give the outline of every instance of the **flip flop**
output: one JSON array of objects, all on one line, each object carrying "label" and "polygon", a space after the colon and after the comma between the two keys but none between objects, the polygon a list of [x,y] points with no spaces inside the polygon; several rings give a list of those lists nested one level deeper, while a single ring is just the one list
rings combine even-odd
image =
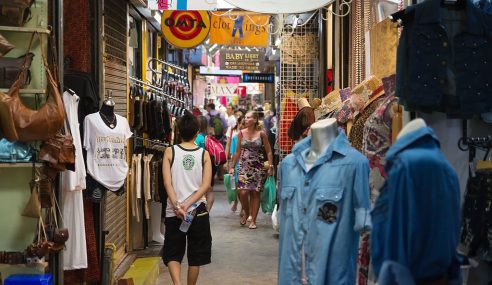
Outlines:
[{"label": "flip flop", "polygon": [[244,217],[241,217],[240,221],[240,225],[243,226],[245,226],[246,222],[247,222],[245,218],[244,220]]},{"label": "flip flop", "polygon": [[252,229],[257,229],[257,226],[255,225],[251,225],[247,228]]}]

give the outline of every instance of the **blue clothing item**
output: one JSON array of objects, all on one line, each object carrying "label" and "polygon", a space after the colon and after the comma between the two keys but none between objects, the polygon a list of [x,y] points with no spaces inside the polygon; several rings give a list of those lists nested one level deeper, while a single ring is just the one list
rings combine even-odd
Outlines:
[{"label": "blue clothing item", "polygon": [[205,149],[205,136],[201,133],[199,133],[196,138],[194,142],[195,144],[196,145],[201,148]]},{"label": "blue clothing item", "polygon": [[349,143],[343,131],[339,130],[336,138],[308,171],[304,162],[303,154],[311,148],[311,137],[307,137],[296,144],[291,153],[281,162],[280,179],[280,203],[279,216],[282,224],[280,228],[278,284],[286,285],[291,284],[299,285],[303,276],[302,263],[302,250],[304,246],[305,272],[308,279],[308,284],[319,285],[351,285],[355,284],[359,235],[358,231],[370,228],[369,171],[368,159],[352,147]]},{"label": "blue clothing item", "polygon": [[[392,261],[385,261],[382,265],[378,280],[378,285],[415,285],[415,281],[410,272],[406,267],[396,262]],[[461,285],[462,283],[461,278],[454,279],[450,278],[446,281],[448,285]],[[426,282],[424,281],[420,283],[429,284],[432,282]]]},{"label": "blue clothing item", "polygon": [[490,0],[473,0],[474,4],[481,9],[489,13],[492,13],[492,1]]},{"label": "blue clothing item", "polygon": [[384,262],[389,260],[394,261],[408,268],[415,280],[432,278],[447,273],[449,279],[459,278],[458,256],[456,250],[459,241],[460,219],[460,190],[457,175],[452,167],[446,160],[440,149],[440,144],[432,128],[424,127],[402,136],[389,150],[386,157],[387,163],[385,167],[388,177],[376,201],[372,212],[371,259],[375,273],[378,275]]},{"label": "blue clothing item", "polygon": [[230,152],[231,157],[233,156],[236,150],[237,146],[237,135],[233,135],[231,139]]},{"label": "blue clothing item", "polygon": [[457,118],[470,118],[476,115],[492,110],[492,78],[489,74],[492,67],[492,15],[477,7],[469,0],[465,0],[464,9],[451,9],[452,5],[441,6],[441,0],[428,0],[419,4],[408,7],[402,17],[404,26],[399,42],[397,56],[397,77],[396,96],[400,98],[400,103],[406,106],[408,111],[440,111]]}]

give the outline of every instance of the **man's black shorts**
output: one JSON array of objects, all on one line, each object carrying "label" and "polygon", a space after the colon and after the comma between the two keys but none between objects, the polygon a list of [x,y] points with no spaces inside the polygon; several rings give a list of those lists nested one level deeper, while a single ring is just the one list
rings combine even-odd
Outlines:
[{"label": "man's black shorts", "polygon": [[[176,261],[181,263],[185,253],[185,249],[187,248],[187,256],[189,266],[201,266],[211,263],[211,255],[212,239],[210,227],[209,215],[204,204],[203,203],[198,206],[196,215],[191,224],[187,233],[184,233],[179,230],[182,220],[176,217],[165,217],[165,224],[166,228],[163,255],[163,260],[166,267],[169,261]],[[188,246],[186,246],[188,240]]]}]

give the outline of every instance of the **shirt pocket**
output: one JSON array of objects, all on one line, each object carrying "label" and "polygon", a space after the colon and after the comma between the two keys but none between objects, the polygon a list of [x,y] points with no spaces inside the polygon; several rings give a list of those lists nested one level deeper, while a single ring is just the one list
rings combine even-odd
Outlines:
[{"label": "shirt pocket", "polygon": [[332,224],[337,222],[339,218],[340,211],[344,189],[341,187],[320,187],[316,192],[315,196],[316,202],[316,215],[317,219],[324,222],[328,224]]},{"label": "shirt pocket", "polygon": [[288,216],[292,215],[292,211],[294,206],[293,198],[295,191],[296,188],[291,186],[287,186],[282,188],[280,192],[281,202],[281,209],[282,207],[284,213]]}]

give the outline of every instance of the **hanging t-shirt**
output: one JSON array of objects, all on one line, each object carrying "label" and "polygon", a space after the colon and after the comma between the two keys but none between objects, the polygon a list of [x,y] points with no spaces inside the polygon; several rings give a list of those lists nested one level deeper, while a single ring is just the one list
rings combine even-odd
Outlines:
[{"label": "hanging t-shirt", "polygon": [[128,167],[125,148],[127,144],[127,139],[131,137],[132,133],[126,118],[116,114],[117,125],[114,129],[109,128],[104,122],[99,113],[94,113],[87,116],[84,121],[84,147],[87,151],[87,171],[94,179],[111,191],[117,191],[123,186],[128,172]]}]

